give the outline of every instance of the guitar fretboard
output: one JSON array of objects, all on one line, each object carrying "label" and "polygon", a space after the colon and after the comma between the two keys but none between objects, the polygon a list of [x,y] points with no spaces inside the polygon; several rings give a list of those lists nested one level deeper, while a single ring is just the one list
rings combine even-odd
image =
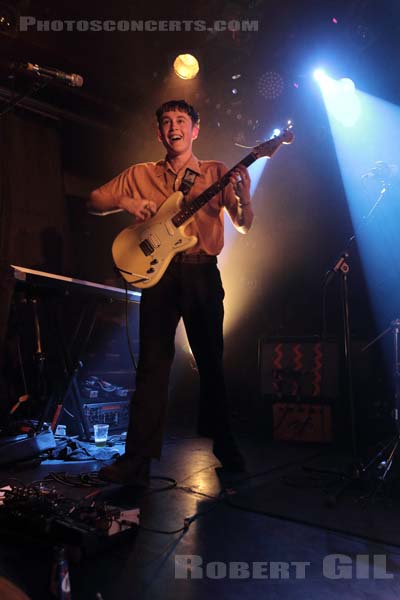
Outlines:
[{"label": "guitar fretboard", "polygon": [[180,210],[172,219],[172,223],[177,227],[181,226],[197,212],[203,206],[217,194],[225,188],[229,184],[231,175],[240,164],[247,167],[257,160],[258,157],[253,153],[250,153],[225,174],[219,181],[213,184],[202,193],[201,195],[184,205]]}]

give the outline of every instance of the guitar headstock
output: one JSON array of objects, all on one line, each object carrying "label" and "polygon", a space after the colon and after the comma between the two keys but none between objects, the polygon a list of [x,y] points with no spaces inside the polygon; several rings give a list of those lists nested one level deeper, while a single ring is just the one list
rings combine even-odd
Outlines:
[{"label": "guitar headstock", "polygon": [[283,144],[291,144],[294,139],[293,129],[293,125],[291,121],[289,121],[287,126],[282,132],[268,140],[260,144],[253,149],[252,153],[256,155],[257,158],[266,157],[271,157],[278,148]]}]

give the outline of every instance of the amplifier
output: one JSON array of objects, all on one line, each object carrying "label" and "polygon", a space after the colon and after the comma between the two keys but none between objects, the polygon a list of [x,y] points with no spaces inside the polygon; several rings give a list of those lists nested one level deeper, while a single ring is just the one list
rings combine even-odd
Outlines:
[{"label": "amplifier", "polygon": [[302,442],[328,443],[332,441],[332,426],[331,407],[329,404],[311,403],[294,403],[278,402],[273,404],[273,436],[274,440]]},{"label": "amplifier", "polygon": [[285,400],[289,402],[312,400],[314,402],[318,398],[334,400],[338,395],[338,348],[335,341],[323,341],[315,335],[306,337],[268,337],[259,339],[259,379],[261,396],[270,395],[278,401]]},{"label": "amplifier", "polygon": [[93,425],[103,423],[108,424],[110,432],[115,431],[119,432],[128,428],[129,418],[129,408],[130,402],[126,400],[123,400],[118,402],[98,403],[83,403],[83,412],[90,432],[93,432]]},{"label": "amplifier", "polygon": [[259,341],[259,373],[260,395],[263,403],[264,421],[274,440],[301,442],[330,443],[333,437],[332,407],[337,408],[337,399],[339,395],[339,350],[335,339],[322,340],[319,336],[285,337],[263,337]]}]

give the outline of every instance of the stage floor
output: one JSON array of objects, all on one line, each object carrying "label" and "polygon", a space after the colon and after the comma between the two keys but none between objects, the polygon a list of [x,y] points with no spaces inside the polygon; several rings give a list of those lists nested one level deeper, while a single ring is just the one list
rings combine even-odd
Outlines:
[{"label": "stage floor", "polygon": [[[338,498],[336,506],[325,506],[341,481],[339,477],[319,473],[312,469],[341,469],[346,463],[347,457],[332,448],[263,441],[259,439],[238,438],[248,463],[248,473],[234,476],[223,472],[211,451],[211,441],[184,433],[166,438],[162,460],[153,462],[151,488],[145,492],[112,485],[100,489],[100,496],[114,506],[140,506],[142,529],[133,537],[101,553],[70,563],[72,599],[135,600],[150,599],[206,599],[211,598],[251,600],[256,598],[306,600],[325,598],[397,600],[400,596],[400,505],[395,482],[384,492],[379,490],[372,501],[361,500],[371,489],[371,482],[348,489]],[[33,599],[44,600],[48,597],[52,558],[51,549],[41,542],[24,541],[18,537],[6,540],[0,536],[0,574],[15,582]],[[12,475],[26,483],[46,477],[51,472],[65,472],[71,475],[94,472],[100,465],[95,461],[65,463],[48,461],[31,470],[3,469],[0,475],[3,486]],[[65,486],[51,482],[65,496],[79,499],[99,488]],[[183,527],[185,518],[197,515],[186,531],[175,532]],[[177,485],[165,490],[169,482],[158,477],[175,479]]]}]

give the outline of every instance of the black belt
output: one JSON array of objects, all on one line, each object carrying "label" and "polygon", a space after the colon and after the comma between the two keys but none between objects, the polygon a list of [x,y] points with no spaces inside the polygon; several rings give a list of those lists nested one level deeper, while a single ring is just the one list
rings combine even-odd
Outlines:
[{"label": "black belt", "polygon": [[172,262],[179,263],[189,263],[193,264],[212,263],[217,264],[217,256],[204,254],[191,254],[179,253],[172,258]]}]

